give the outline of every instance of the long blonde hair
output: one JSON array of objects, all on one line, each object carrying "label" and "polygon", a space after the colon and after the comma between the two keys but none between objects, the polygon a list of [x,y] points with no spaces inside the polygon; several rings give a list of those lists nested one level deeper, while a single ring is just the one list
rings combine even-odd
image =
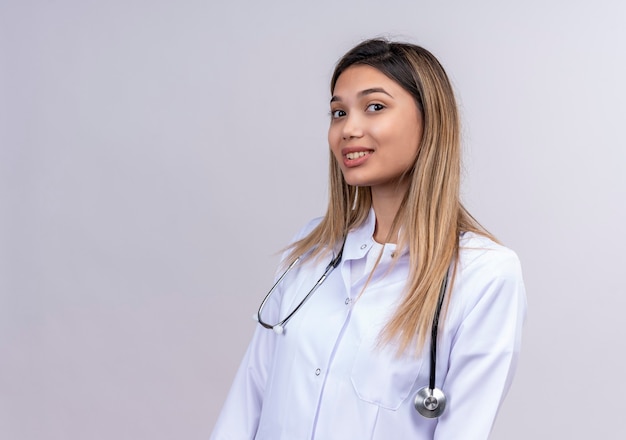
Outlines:
[{"label": "long blonde hair", "polygon": [[[417,156],[412,168],[406,172],[410,177],[410,185],[394,221],[394,229],[399,226],[398,249],[408,248],[410,271],[403,300],[381,334],[381,340],[386,343],[397,340],[400,353],[414,343],[418,353],[422,349],[429,334],[439,295],[440,288],[451,264],[456,262],[459,250],[459,237],[462,232],[471,231],[492,237],[467,211],[461,203],[459,194],[461,165],[460,124],[456,102],[451,84],[442,66],[430,52],[417,45],[374,39],[362,42],[351,50],[338,62],[331,80],[331,94],[340,75],[352,65],[367,65],[375,68],[396,82],[412,95],[423,117],[423,133]],[[323,255],[338,245],[349,231],[361,225],[367,217],[371,206],[371,193],[369,187],[359,187],[356,207],[352,209],[356,188],[346,183],[338,164],[331,153],[328,209],[321,223],[305,237],[292,245],[290,251],[291,259],[308,252],[309,258]]]}]

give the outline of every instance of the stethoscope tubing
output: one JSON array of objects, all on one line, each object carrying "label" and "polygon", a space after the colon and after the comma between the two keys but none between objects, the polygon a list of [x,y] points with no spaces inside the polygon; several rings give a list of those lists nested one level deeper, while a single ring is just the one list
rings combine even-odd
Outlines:
[{"label": "stethoscope tubing", "polygon": [[[429,418],[439,417],[446,406],[446,398],[444,393],[436,387],[436,372],[437,344],[439,321],[447,288],[449,275],[447,272],[442,283],[431,328],[430,362],[429,385],[420,389],[415,397],[415,409],[423,416]],[[282,334],[285,326],[294,315],[323,283],[330,274],[341,262],[345,243],[345,237],[338,254],[331,260],[318,280],[296,307],[283,319],[273,325],[263,321],[261,315],[267,302],[277,287],[290,271],[300,261],[301,257],[296,258],[276,281],[261,303],[257,313],[254,317],[264,328],[272,330],[278,334]]]},{"label": "stethoscope tubing", "polygon": [[438,338],[439,320],[444,300],[448,282],[449,275],[446,274],[441,287],[438,299],[437,306],[433,319],[433,322],[431,326],[431,337],[430,360],[430,370],[429,387],[432,391],[436,386],[436,367],[437,345]]},{"label": "stethoscope tubing", "polygon": [[286,324],[307,301],[312,295],[323,283],[329,275],[341,262],[345,243],[345,239],[339,252],[326,267],[322,275],[298,305],[282,320],[276,324],[272,325],[263,321],[261,317],[263,308],[273,292],[287,274],[299,261],[301,257],[296,258],[288,267],[275,283],[263,300],[255,318],[263,327],[274,330],[278,334],[282,333]]}]

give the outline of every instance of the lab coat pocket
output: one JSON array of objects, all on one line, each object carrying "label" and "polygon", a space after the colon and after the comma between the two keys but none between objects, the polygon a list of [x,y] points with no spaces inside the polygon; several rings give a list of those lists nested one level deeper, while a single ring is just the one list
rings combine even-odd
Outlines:
[{"label": "lab coat pocket", "polygon": [[351,382],[356,393],[361,400],[392,410],[397,410],[405,399],[410,395],[418,378],[423,362],[422,356],[411,355],[407,354],[396,357],[395,346],[379,347],[376,344],[378,333],[364,337],[355,358],[351,373]]}]

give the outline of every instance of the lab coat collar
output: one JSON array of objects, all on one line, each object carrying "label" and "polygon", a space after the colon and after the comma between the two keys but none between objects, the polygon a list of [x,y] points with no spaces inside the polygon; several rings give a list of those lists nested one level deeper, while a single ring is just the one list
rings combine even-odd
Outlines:
[{"label": "lab coat collar", "polygon": [[[376,218],[373,208],[370,208],[367,218],[361,225],[349,232],[347,236],[343,253],[343,261],[360,259],[364,257],[374,244],[373,234],[375,230]],[[407,249],[403,249],[402,254],[406,253]]]},{"label": "lab coat collar", "polygon": [[343,254],[343,261],[360,259],[365,256],[368,251],[372,246],[374,242],[373,235],[375,228],[376,220],[374,211],[371,208],[366,219],[362,224],[348,233],[345,244]]}]

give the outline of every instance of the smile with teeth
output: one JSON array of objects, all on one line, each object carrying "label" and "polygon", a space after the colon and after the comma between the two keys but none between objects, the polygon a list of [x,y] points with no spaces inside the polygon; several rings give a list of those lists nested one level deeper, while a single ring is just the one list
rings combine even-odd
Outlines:
[{"label": "smile with teeth", "polygon": [[360,158],[365,156],[371,154],[371,151],[358,151],[360,152],[355,152],[347,153],[345,156],[347,159],[352,160]]}]

